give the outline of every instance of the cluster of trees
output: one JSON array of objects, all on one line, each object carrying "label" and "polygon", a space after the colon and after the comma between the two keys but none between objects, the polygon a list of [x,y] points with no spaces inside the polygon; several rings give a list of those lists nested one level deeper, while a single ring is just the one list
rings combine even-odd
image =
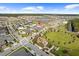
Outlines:
[{"label": "cluster of trees", "polygon": [[11,47],[11,45],[14,43],[12,42],[8,42],[7,40],[3,40],[5,41],[5,45]]},{"label": "cluster of trees", "polygon": [[74,32],[78,32],[79,30],[79,19],[77,18],[70,20],[69,21],[66,25],[66,28],[69,29],[69,28],[70,23],[73,31],[74,28]]}]

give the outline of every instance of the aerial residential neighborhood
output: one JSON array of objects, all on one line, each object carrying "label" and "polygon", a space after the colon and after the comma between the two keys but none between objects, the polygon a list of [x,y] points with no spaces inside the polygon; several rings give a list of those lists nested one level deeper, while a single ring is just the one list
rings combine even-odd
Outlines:
[{"label": "aerial residential neighborhood", "polygon": [[[15,55],[13,56],[18,55],[30,55],[37,56],[35,55],[44,56],[48,56],[63,55],[75,55],[73,54],[72,54],[74,49],[75,49],[74,47],[73,49],[74,45],[72,44],[76,44],[75,42],[77,39],[77,43],[79,40],[79,36],[78,38],[77,34],[75,35],[76,32],[72,31],[72,25],[69,25],[70,19],[73,18],[71,19],[79,18],[78,15],[53,15],[49,14],[51,15],[47,15],[41,14],[42,15],[37,14],[38,16],[30,14],[29,16],[25,14],[24,16],[22,15],[18,15],[14,14],[17,16],[7,16],[7,14],[5,18],[5,16],[1,16],[0,19],[0,23],[1,21],[0,26],[1,24],[0,29],[0,48],[1,46],[0,51],[0,55]],[[77,48],[79,46],[76,45],[75,47],[76,47],[77,50]],[[27,51],[23,53],[22,50],[25,51]],[[71,28],[71,30],[68,29]],[[72,45],[73,45],[72,47],[71,45]],[[69,50],[69,54],[68,52]],[[70,51],[71,50],[73,51]]]},{"label": "aerial residential neighborhood", "polygon": [[[0,14],[0,56],[79,56],[79,14],[73,13],[66,14],[62,13],[63,14],[57,13],[59,14],[55,13],[50,13],[49,11],[49,14],[45,14],[44,12],[44,14],[40,12],[43,8],[41,7],[37,7],[37,9],[40,9],[39,13],[34,14],[32,13],[7,13],[5,12]],[[51,7],[52,9],[53,4],[49,4]],[[63,7],[61,6],[66,4],[61,4],[58,6]],[[30,7],[26,9],[28,10],[27,11],[30,9],[33,9]],[[36,6],[39,4],[34,4],[34,6]],[[39,11],[35,9],[34,9],[35,10],[36,10],[37,13]],[[48,7],[46,3],[45,5]],[[9,5],[7,4],[6,4],[7,6]],[[1,11],[1,9],[0,7],[1,12],[3,9]],[[17,5],[19,6],[19,4]],[[42,3],[41,5],[43,5]],[[19,8],[21,7],[17,7]],[[57,4],[56,5],[57,7]],[[9,6],[10,8],[10,5]]]}]

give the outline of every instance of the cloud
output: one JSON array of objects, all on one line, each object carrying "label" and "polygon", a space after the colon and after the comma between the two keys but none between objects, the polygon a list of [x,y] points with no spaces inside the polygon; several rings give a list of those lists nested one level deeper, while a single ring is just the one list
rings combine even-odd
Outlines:
[{"label": "cloud", "polygon": [[35,8],[33,7],[24,7],[26,8],[22,8],[22,10],[27,11],[25,10],[30,11],[35,10]]},{"label": "cloud", "polygon": [[25,7],[20,10],[24,11],[40,11],[44,10],[44,7],[42,6],[28,6],[30,7]]},{"label": "cloud", "polygon": [[0,13],[17,13],[17,10],[16,9],[12,9],[8,7],[4,6],[0,6]]},{"label": "cloud", "polygon": [[43,11],[44,11],[44,7],[42,6],[32,6],[21,8],[18,10],[15,8],[14,10],[12,7],[12,9],[8,7],[4,6],[0,6],[0,13],[39,13]]},{"label": "cloud", "polygon": [[0,11],[9,11],[9,8],[8,8],[4,6],[0,6]]},{"label": "cloud", "polygon": [[72,4],[71,5],[67,5],[66,4],[65,9],[73,9],[79,7],[79,4]]},{"label": "cloud", "polygon": [[44,10],[44,7],[40,6],[37,6],[37,9],[40,10]]},{"label": "cloud", "polygon": [[38,14],[42,13],[45,14],[43,13],[50,14],[68,14],[66,13],[75,14],[79,14],[78,11],[74,11],[66,10],[67,9],[72,9],[78,7],[79,7],[79,4],[75,4],[75,6],[73,6],[74,4],[70,5],[66,5],[65,8],[66,9],[62,9],[60,10],[61,9],[57,9],[50,7],[52,8],[47,8],[43,6],[31,6],[19,8],[15,9],[17,8],[12,8],[5,6],[0,6],[0,13],[5,13],[3,14],[8,13],[20,13],[18,14],[23,13],[31,13],[29,14],[33,13],[37,13],[35,14],[40,13]]}]

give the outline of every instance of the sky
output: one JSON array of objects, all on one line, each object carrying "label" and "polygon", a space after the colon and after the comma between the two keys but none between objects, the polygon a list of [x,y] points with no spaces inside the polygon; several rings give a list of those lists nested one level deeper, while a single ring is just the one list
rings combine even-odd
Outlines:
[{"label": "sky", "polygon": [[15,13],[19,14],[22,13],[20,14],[25,13],[32,13],[37,14],[38,12],[38,14],[42,13],[45,14],[43,13],[50,14],[79,14],[79,3],[0,3],[0,12],[1,14],[10,13]]}]

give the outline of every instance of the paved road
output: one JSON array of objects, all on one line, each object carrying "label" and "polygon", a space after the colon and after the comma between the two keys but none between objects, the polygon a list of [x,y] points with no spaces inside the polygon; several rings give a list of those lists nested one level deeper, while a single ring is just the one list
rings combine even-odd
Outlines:
[{"label": "paved road", "polygon": [[36,54],[36,55],[43,56],[48,56],[48,54],[41,50],[36,46],[28,42],[31,38],[32,37],[34,37],[40,33],[39,31],[38,33],[31,35],[33,36],[29,36],[26,38],[18,38],[20,39],[20,43],[24,46],[31,48]]},{"label": "paved road", "polygon": [[31,34],[33,35],[28,37],[24,39],[23,39],[20,41],[22,45],[23,45],[32,49],[36,54],[36,55],[43,56],[48,56],[48,54],[41,50],[36,46],[28,42],[29,41],[26,41],[31,39],[31,37],[35,37],[36,35],[40,34],[41,31],[44,31],[42,30],[40,31],[39,32],[35,34]]},{"label": "paved road", "polygon": [[37,54],[35,55],[44,56],[48,56],[48,54],[47,54],[43,51],[41,50],[36,46],[32,44],[27,42],[28,43],[23,43],[24,46],[29,47]]},{"label": "paved road", "polygon": [[[22,38],[22,37],[20,37],[17,33],[13,33],[13,30],[12,27],[10,25],[7,25],[9,29],[9,31],[12,33],[11,35],[16,38],[17,37],[17,39],[19,39],[20,40],[20,43],[21,45],[31,48],[36,53],[36,55],[39,55],[39,56],[48,56],[48,54],[38,48],[38,47],[28,42],[31,39],[31,37],[34,37],[43,31],[43,30],[39,31],[38,33],[35,34],[32,34],[32,36],[29,36],[27,38]],[[45,29],[44,29],[45,30]],[[16,37],[15,36],[16,36]]]}]

